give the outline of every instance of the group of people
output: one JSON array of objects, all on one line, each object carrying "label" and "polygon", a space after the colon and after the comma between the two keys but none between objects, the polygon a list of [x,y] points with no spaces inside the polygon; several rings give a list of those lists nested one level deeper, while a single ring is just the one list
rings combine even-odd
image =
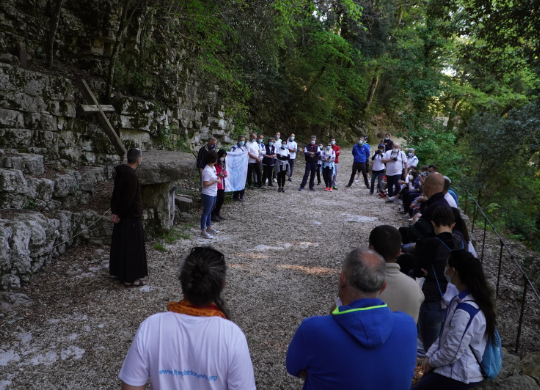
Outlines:
[{"label": "group of people", "polygon": [[[376,226],[369,235],[369,248],[356,248],[343,259],[336,300],[328,316],[306,318],[298,328],[288,348],[285,364],[289,374],[305,379],[304,389],[407,389],[411,387],[417,356],[423,357],[423,376],[413,389],[463,390],[473,388],[485,378],[481,365],[485,349],[497,339],[495,310],[491,292],[457,204],[457,194],[450,187],[450,179],[438,172],[435,166],[422,167],[417,176],[418,159],[413,155],[400,155],[399,145],[386,141],[371,158],[384,164],[383,174],[386,178],[387,201],[403,203],[399,212],[414,216],[411,224],[397,228],[387,225]],[[132,343],[120,373],[124,389],[144,389],[149,377],[153,388],[201,389],[255,389],[255,381],[246,338],[239,327],[233,323],[221,293],[226,283],[226,262],[223,254],[209,247],[195,247],[181,266],[180,279],[184,300],[167,304],[168,312],[153,315],[142,323]],[[147,275],[146,260],[137,254],[144,253],[142,236],[140,190],[134,171],[143,158],[139,149],[128,151],[128,164],[117,168],[112,204],[114,228],[110,272],[125,282],[126,286],[143,285],[142,278]],[[208,150],[204,155],[201,176],[203,193],[205,234],[217,232],[211,227],[212,212],[217,205],[219,186],[227,174],[224,164],[225,151]],[[277,159],[272,166],[280,169],[265,170],[267,180],[271,181],[270,173],[277,171],[279,188],[283,188],[286,175],[290,173],[290,158]],[[353,151],[354,156],[363,154],[365,162],[355,161],[352,176],[365,173],[369,156],[363,139]],[[321,156],[320,145],[314,139],[303,150],[310,157]],[[321,166],[327,188],[333,188],[333,178],[323,160]],[[318,160],[311,160],[306,166],[306,174],[316,175]],[[336,154],[331,141],[322,155],[328,155],[328,164]],[[131,255],[139,266],[128,272],[127,260]],[[271,159],[276,155],[274,137],[271,147],[265,157]],[[290,149],[281,141],[282,157],[290,156]],[[125,238],[129,236],[137,238],[127,246]],[[245,147],[240,138],[237,147]],[[253,165],[251,172],[261,172]],[[400,171],[392,163],[401,164]],[[382,184],[378,190],[384,195]]]}]

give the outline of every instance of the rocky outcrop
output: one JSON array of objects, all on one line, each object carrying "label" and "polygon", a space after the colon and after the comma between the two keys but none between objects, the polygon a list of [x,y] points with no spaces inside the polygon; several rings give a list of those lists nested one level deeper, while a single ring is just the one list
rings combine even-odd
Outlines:
[{"label": "rocky outcrop", "polygon": [[20,283],[28,281],[31,275],[65,251],[67,247],[83,242],[109,243],[112,232],[112,224],[107,217],[103,218],[94,211],[87,211],[79,213],[73,213],[66,211],[59,211],[48,217],[40,213],[29,212],[17,214],[16,218],[9,220],[0,219],[0,289],[12,289],[20,287]]},{"label": "rocky outcrop", "polygon": [[[524,367],[531,367],[526,364],[527,358],[525,358],[522,362],[518,356],[510,354],[503,347],[503,367],[498,377],[491,381],[482,383],[474,389],[483,390],[514,390],[518,389],[523,390],[540,390],[540,386],[535,381],[528,373],[529,371]],[[537,370],[540,370],[539,362],[537,361],[535,366]]]}]

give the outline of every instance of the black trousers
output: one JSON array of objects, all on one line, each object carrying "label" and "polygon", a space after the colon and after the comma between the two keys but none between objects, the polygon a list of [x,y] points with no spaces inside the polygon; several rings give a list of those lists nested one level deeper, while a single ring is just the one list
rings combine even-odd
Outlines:
[{"label": "black trousers", "polygon": [[295,159],[291,159],[289,158],[290,173],[289,178],[292,177],[295,161]]},{"label": "black trousers", "polygon": [[234,191],[233,194],[233,199],[244,199],[245,189],[244,189],[240,191]]},{"label": "black trousers", "polygon": [[388,176],[387,174],[387,182],[388,196],[392,197],[398,194],[400,189],[399,180],[401,180],[401,174],[396,174],[398,175]]},{"label": "black trousers", "polygon": [[220,211],[225,199],[225,190],[223,189],[218,189],[217,193],[216,202],[214,208],[211,215],[218,216],[220,215]]},{"label": "black trousers", "polygon": [[309,177],[310,182],[309,189],[314,188],[314,183],[318,162],[306,162],[306,164],[304,176],[300,188],[304,188],[307,183]]},{"label": "black trousers", "polygon": [[[317,176],[317,183],[320,184],[321,182],[321,175],[322,165],[319,164],[317,167],[317,172],[316,170]],[[323,177],[324,179],[324,174]]]},{"label": "black trousers", "polygon": [[277,172],[277,177],[278,187],[283,189],[286,181],[286,175],[287,171]]},{"label": "black trousers", "polygon": [[269,186],[273,186],[272,181],[272,174],[274,167],[274,166],[263,165],[263,173],[262,182],[265,183],[267,178],[269,181]]},{"label": "black trousers", "polygon": [[262,178],[260,170],[260,167],[258,162],[254,162],[256,163],[249,163],[248,165],[248,169],[247,182],[249,186],[252,186],[252,176],[255,175],[253,182],[255,182],[258,187],[262,187]]},{"label": "black trousers", "polygon": [[332,187],[333,181],[333,168],[329,167],[325,168],[323,168],[323,176],[325,184],[325,187]]},{"label": "black trousers", "polygon": [[362,173],[366,187],[368,186],[367,165],[367,163],[360,163],[354,162],[353,164],[351,176],[349,181],[348,186],[351,186],[354,180],[355,174],[358,172],[362,172]]}]

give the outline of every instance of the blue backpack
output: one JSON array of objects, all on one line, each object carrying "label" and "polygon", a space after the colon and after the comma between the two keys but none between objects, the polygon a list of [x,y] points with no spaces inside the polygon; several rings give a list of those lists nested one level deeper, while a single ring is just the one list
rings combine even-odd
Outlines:
[{"label": "blue backpack", "polygon": [[[499,374],[502,368],[502,364],[503,360],[501,340],[498,331],[496,327],[494,340],[488,342],[481,360],[480,361],[469,344],[472,353],[479,365],[484,379],[488,381],[495,379]],[[459,303],[456,307],[469,313],[470,317],[469,321],[465,329],[466,333],[475,315],[480,311],[471,305],[466,303]]]}]

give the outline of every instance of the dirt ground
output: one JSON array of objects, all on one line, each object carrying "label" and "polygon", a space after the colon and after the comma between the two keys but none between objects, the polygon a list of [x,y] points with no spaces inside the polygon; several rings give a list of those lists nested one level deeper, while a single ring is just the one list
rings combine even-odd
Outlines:
[{"label": "dirt ground", "polygon": [[179,264],[193,246],[210,244],[225,254],[229,267],[225,298],[236,322],[246,334],[255,371],[256,384],[259,389],[301,389],[302,381],[287,374],[284,363],[288,345],[297,327],[305,317],[327,314],[336,297],[341,261],[349,251],[358,246],[367,246],[369,233],[378,224],[401,226],[407,223],[396,211],[398,205],[388,205],[370,193],[362,183],[354,183],[351,189],[345,189],[353,159],[348,150],[340,159],[339,191],[324,192],[324,184],[316,185],[317,192],[297,191],[305,167],[299,162],[295,169],[292,183],[286,182],[286,193],[277,193],[277,187],[246,192],[246,202],[225,204],[222,214],[228,219],[215,226],[221,233],[211,242],[199,238],[197,211],[193,220],[189,239],[181,239],[167,246],[167,252],[155,250],[150,243],[147,248],[150,274],[147,286],[140,288],[125,288],[108,276],[108,248],[91,245],[72,249],[55,263],[37,274],[18,294],[4,293],[0,314],[0,389],[118,389],[120,384],[118,373],[139,324],[150,315],[165,311],[167,302],[181,299],[178,277]]}]

